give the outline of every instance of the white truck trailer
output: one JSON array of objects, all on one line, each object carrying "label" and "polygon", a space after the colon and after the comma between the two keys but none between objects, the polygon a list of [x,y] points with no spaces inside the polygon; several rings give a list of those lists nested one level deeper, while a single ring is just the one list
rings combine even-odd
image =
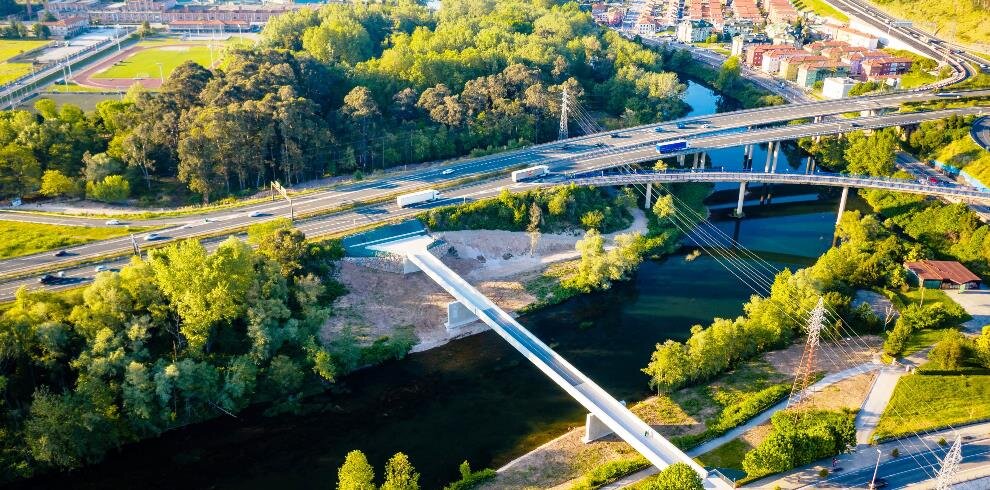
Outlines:
[{"label": "white truck trailer", "polygon": [[403,208],[415,204],[432,201],[438,199],[440,195],[439,191],[432,189],[429,189],[405,194],[397,196],[396,201],[398,207]]},{"label": "white truck trailer", "polygon": [[519,182],[525,180],[544,176],[549,174],[549,167],[545,165],[539,165],[514,171],[510,174],[513,182]]}]

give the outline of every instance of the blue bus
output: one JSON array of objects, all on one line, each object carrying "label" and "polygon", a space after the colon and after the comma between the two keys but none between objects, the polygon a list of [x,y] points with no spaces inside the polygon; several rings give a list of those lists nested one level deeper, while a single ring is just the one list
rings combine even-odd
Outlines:
[{"label": "blue bus", "polygon": [[662,142],[656,145],[656,151],[661,154],[668,153],[672,153],[682,151],[688,148],[688,142],[682,139],[681,140],[677,140]]}]

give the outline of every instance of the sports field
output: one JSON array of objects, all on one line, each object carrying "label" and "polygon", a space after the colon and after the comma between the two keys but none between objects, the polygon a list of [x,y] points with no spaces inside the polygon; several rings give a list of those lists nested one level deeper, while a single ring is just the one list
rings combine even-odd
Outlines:
[{"label": "sports field", "polygon": [[[195,62],[206,67],[210,66],[211,58],[210,49],[206,44],[201,45],[165,45],[153,46],[136,52],[132,55],[116,63],[104,71],[94,74],[92,78],[102,79],[119,78],[159,78],[160,74],[158,63],[160,63],[166,79],[176,67],[188,60]],[[218,61],[222,51],[222,45],[218,43],[213,46],[214,61]]]}]

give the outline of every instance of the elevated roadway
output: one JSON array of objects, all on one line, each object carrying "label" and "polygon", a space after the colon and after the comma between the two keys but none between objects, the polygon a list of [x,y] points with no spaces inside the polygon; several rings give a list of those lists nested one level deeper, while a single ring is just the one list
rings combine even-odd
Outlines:
[{"label": "elevated roadway", "polygon": [[584,407],[599,421],[628,443],[654,465],[661,469],[676,463],[684,463],[696,471],[704,479],[705,489],[731,489],[731,485],[714,474],[710,473],[643,421],[525,328],[509,315],[429,252],[426,247],[433,241],[428,237],[419,237],[381,245],[373,247],[408,259],[413,265],[432,279],[459,302],[464,307],[492,329]]},{"label": "elevated roadway", "polygon": [[798,184],[849,188],[878,189],[931,196],[961,199],[966,201],[990,203],[990,192],[973,187],[951,183],[932,184],[903,179],[823,173],[802,174],[798,173],[774,173],[754,171],[727,171],[702,169],[700,170],[683,170],[663,172],[639,172],[587,177],[565,178],[555,181],[548,181],[543,185],[615,186],[656,183],[711,182],[751,182],[785,184]]},{"label": "elevated roadway", "polygon": [[[459,180],[469,181],[514,168],[540,164],[548,165],[555,171],[573,172],[597,168],[625,160],[647,159],[653,144],[659,141],[687,137],[698,150],[840,132],[852,130],[906,124],[962,113],[977,113],[978,109],[959,109],[911,114],[894,114],[863,119],[859,122],[841,121],[759,129],[745,131],[750,128],[846,112],[875,111],[898,106],[903,103],[940,99],[938,95],[927,93],[901,93],[862,98],[797,104],[739,111],[691,118],[590,135],[479,158],[466,159],[444,167],[435,167],[320,191],[294,199],[295,214],[331,213],[335,209],[363,206],[369,202],[389,200],[398,194],[432,186],[452,186],[457,189],[465,189],[469,182],[458,185]],[[219,211],[192,217],[159,221],[129,221],[133,225],[169,225],[158,242],[231,232],[275,215],[287,215],[289,210],[285,202],[265,202],[230,211]],[[79,261],[126,253],[131,247],[130,237],[71,247],[66,257],[55,257],[47,253],[0,261],[0,275],[7,276],[58,269]],[[315,219],[324,223],[350,219],[355,222],[367,215],[358,210],[336,213]],[[45,218],[62,224],[99,225],[106,219],[49,216]],[[39,219],[37,214],[8,211],[0,214],[0,219],[30,221]],[[990,96],[990,90],[966,92],[974,96]],[[500,187],[505,184],[497,179],[484,185]]]}]

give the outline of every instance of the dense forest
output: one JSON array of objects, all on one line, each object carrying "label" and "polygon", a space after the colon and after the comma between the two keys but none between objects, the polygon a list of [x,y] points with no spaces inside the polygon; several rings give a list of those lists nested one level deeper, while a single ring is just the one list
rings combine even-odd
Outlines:
[{"label": "dense forest", "polygon": [[158,92],[131,91],[121,100],[103,100],[92,114],[45,100],[36,102],[36,114],[24,110],[0,112],[0,198],[33,194],[83,196],[111,202],[137,197],[149,203],[174,204],[175,195],[201,203],[251,190],[277,178],[286,186],[316,178],[490,151],[556,138],[562,89],[602,119],[625,125],[668,119],[683,112],[683,83],[664,67],[683,64],[684,52],[654,52],[599,26],[575,3],[475,0],[447,0],[437,13],[409,0],[387,5],[331,5],[284,14],[267,24],[257,45],[230,47],[218,69],[210,70],[189,62],[175,69]]}]

